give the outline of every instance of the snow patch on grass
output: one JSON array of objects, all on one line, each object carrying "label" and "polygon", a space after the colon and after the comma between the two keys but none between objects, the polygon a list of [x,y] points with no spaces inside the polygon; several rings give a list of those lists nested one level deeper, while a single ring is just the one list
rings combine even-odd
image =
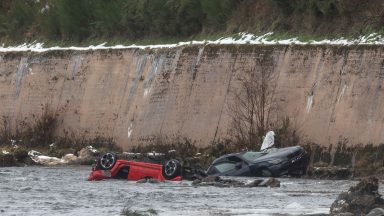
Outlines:
[{"label": "snow patch on grass", "polygon": [[267,45],[291,45],[295,44],[302,45],[346,45],[344,46],[353,45],[384,45],[384,38],[382,35],[375,33],[368,35],[361,36],[355,39],[347,39],[342,37],[338,39],[311,40],[303,41],[297,38],[275,39],[273,38],[274,34],[272,32],[257,36],[253,34],[242,32],[230,37],[224,37],[214,40],[189,41],[172,44],[144,45],[138,45],[134,44],[130,45],[121,45],[107,46],[107,42],[97,45],[93,45],[85,47],[75,47],[77,46],[65,47],[56,46],[52,47],[44,47],[44,43],[34,42],[29,44],[25,43],[17,46],[5,46],[4,44],[0,46],[0,52],[23,52],[27,51],[34,52],[42,52],[62,50],[68,50],[83,51],[92,50],[115,49],[149,49],[172,48],[181,46],[192,45],[221,44],[244,44]]}]

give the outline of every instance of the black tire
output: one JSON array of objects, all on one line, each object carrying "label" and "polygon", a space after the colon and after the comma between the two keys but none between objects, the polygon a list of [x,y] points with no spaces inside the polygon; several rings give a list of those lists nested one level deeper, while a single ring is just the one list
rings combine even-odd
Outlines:
[{"label": "black tire", "polygon": [[181,175],[181,170],[182,170],[180,162],[174,159],[172,159],[168,161],[163,165],[162,172],[162,174],[165,179],[170,180],[176,177]]},{"label": "black tire", "polygon": [[112,169],[113,165],[114,166],[116,162],[116,156],[114,154],[110,153],[106,153],[100,158],[99,163],[100,168],[104,170],[108,170]]},{"label": "black tire", "polygon": [[269,169],[265,168],[264,168],[260,171],[261,175],[261,176],[266,177],[272,177],[273,175],[272,173]]}]

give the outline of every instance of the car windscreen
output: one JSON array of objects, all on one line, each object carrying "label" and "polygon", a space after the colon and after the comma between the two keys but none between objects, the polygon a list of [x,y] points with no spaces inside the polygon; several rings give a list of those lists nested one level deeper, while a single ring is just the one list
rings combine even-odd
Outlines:
[{"label": "car windscreen", "polygon": [[268,153],[264,152],[246,152],[241,156],[245,159],[249,161],[254,161],[260,157],[265,155]]},{"label": "car windscreen", "polygon": [[215,165],[215,168],[220,172],[218,173],[223,173],[229,171],[233,169],[235,169],[235,163],[220,163],[222,164]]}]

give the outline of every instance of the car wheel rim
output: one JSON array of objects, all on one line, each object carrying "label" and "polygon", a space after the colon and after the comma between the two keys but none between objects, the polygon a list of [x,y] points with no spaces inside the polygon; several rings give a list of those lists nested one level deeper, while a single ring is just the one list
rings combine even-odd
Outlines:
[{"label": "car wheel rim", "polygon": [[176,169],[176,162],[174,161],[170,161],[166,164],[165,169],[165,174],[169,176],[173,175]]},{"label": "car wheel rim", "polygon": [[103,155],[101,159],[100,163],[103,168],[107,169],[111,168],[115,161],[115,157],[110,153],[106,153],[108,154]]}]

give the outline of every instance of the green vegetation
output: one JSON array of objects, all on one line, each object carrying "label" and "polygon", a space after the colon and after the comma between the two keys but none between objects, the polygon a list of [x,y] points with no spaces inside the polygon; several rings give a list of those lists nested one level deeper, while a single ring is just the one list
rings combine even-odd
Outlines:
[{"label": "green vegetation", "polygon": [[143,43],[175,41],[224,35],[229,35],[243,31],[259,34],[272,31],[282,36],[289,35],[300,37],[352,37],[373,32],[383,33],[384,13],[381,0],[263,0],[258,1],[246,0],[103,0],[1,0],[0,5],[0,42],[8,44],[24,42],[40,41],[58,44],[85,44],[103,41],[114,43],[122,42],[129,43]]}]

